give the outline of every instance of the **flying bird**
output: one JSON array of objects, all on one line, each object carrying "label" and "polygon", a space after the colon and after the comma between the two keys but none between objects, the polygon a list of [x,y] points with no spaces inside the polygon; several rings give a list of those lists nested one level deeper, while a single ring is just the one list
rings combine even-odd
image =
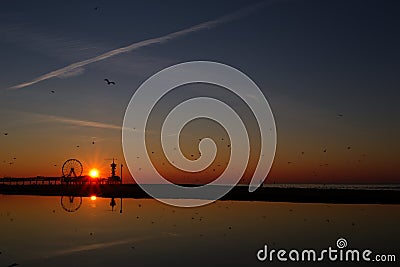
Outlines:
[{"label": "flying bird", "polygon": [[55,91],[53,90],[51,90],[51,93],[55,93]]},{"label": "flying bird", "polygon": [[5,136],[9,135],[7,134],[9,133],[4,133]]},{"label": "flying bird", "polygon": [[323,152],[326,153],[327,151],[327,149],[324,149]]},{"label": "flying bird", "polygon": [[115,85],[115,82],[114,81],[110,81],[110,80],[106,78],[106,79],[103,80],[106,81],[108,85]]},{"label": "flying bird", "polygon": [[336,116],[340,117],[343,117],[343,114],[339,114]]}]

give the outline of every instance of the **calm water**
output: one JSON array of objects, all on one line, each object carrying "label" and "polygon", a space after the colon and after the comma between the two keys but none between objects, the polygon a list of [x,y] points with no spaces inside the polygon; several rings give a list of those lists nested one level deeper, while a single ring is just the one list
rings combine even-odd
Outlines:
[{"label": "calm water", "polygon": [[[151,199],[123,199],[121,212],[121,200],[116,198],[113,212],[110,205],[111,199],[105,199],[77,198],[71,199],[65,196],[61,203],[61,197],[14,196],[0,195],[0,266],[8,266],[16,262],[22,266],[268,266],[286,266],[290,264],[259,262],[256,257],[256,252],[266,244],[271,248],[279,249],[324,248],[336,246],[336,240],[341,237],[347,239],[348,247],[364,249],[368,248],[377,253],[395,254],[399,264],[400,256],[398,245],[400,238],[400,205],[341,205],[219,201],[204,207],[187,209],[171,207]],[[377,266],[397,266],[393,264],[378,264]],[[318,266],[307,262],[304,266]],[[349,262],[347,266],[360,266]]]}]

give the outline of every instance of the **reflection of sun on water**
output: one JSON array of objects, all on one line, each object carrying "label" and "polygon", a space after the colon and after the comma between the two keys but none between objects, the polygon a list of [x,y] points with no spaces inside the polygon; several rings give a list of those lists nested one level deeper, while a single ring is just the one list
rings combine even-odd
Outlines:
[{"label": "reflection of sun on water", "polygon": [[89,175],[91,178],[98,178],[99,176],[99,171],[96,169],[94,168],[90,170]]}]

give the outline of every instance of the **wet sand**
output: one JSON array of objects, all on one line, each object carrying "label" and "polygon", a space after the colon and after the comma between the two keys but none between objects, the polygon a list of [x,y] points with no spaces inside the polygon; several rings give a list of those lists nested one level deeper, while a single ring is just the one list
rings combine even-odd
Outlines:
[{"label": "wet sand", "polygon": [[194,208],[178,208],[169,206],[152,199],[123,199],[122,212],[120,214],[121,200],[117,198],[114,211],[111,210],[109,197],[94,199],[83,197],[81,207],[74,212],[66,212],[61,205],[59,197],[0,195],[0,231],[1,235],[0,250],[0,266],[8,266],[16,262],[22,266],[83,266],[87,267],[118,266],[296,266],[398,266],[398,262],[390,262],[378,264],[357,262],[301,262],[257,261],[256,253],[266,244],[271,249],[323,249],[330,246],[335,248],[338,238],[345,238],[350,249],[371,249],[373,253],[394,254],[399,258],[398,244],[400,233],[400,205],[350,204],[285,203],[276,202],[218,201],[205,206]]}]

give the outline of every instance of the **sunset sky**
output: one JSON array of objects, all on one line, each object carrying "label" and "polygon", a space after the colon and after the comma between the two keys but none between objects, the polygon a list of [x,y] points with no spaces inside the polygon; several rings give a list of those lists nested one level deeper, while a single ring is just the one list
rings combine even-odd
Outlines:
[{"label": "sunset sky", "polygon": [[[183,62],[197,60],[215,61],[235,67],[248,75],[260,88],[268,100],[275,117],[278,141],[275,160],[266,182],[287,183],[305,182],[334,183],[372,182],[377,183],[400,182],[399,142],[400,130],[400,74],[400,5],[398,1],[374,0],[349,0],[203,1],[147,1],[141,4],[130,1],[2,1],[0,13],[0,176],[30,177],[39,175],[60,176],[62,163],[69,158],[81,159],[87,174],[92,167],[98,168],[102,177],[108,176],[112,158],[125,165],[121,142],[121,129],[125,110],[134,92],[147,78],[166,67]],[[216,173],[221,172],[227,155],[223,150],[216,167]],[[215,174],[201,175],[202,182],[208,182]],[[124,182],[133,182],[125,167]],[[105,78],[115,81],[116,85],[106,85]],[[194,143],[188,138],[187,145]]]}]

